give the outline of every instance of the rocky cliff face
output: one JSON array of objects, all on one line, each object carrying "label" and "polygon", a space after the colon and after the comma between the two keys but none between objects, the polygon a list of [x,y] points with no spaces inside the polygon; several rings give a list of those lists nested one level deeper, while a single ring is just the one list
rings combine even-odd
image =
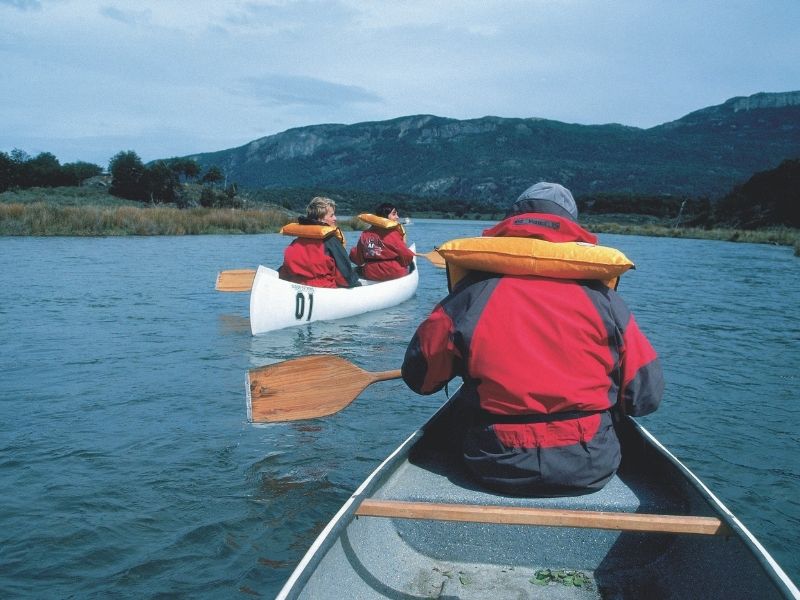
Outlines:
[{"label": "rocky cliff face", "polygon": [[[723,104],[706,108],[693,112],[678,120],[664,125],[663,127],[676,128],[687,125],[694,125],[706,122],[715,123],[729,119],[740,121],[747,118],[749,113],[764,111],[761,116],[772,119],[783,119],[784,115],[791,116],[800,105],[800,90],[795,92],[773,93],[760,93],[745,97],[736,97],[728,100]],[[788,117],[784,124],[791,128],[800,127],[800,123]]]},{"label": "rocky cliff face", "polygon": [[775,94],[764,93],[731,99],[720,105],[701,109],[675,121],[646,130],[619,125],[585,126],[538,119],[514,119],[491,117],[463,121],[429,115],[415,115],[384,121],[346,125],[326,124],[292,129],[231,150],[193,156],[204,168],[215,163],[243,187],[321,187],[434,196],[453,196],[501,204],[536,180],[558,181],[579,194],[594,192],[716,196],[726,193],[731,186],[746,180],[756,171],[773,168],[785,159],[800,157],[800,91]]},{"label": "rocky cliff face", "polygon": [[731,105],[734,112],[744,110],[746,111],[758,109],[779,108],[794,106],[800,106],[800,90],[795,92],[775,93],[761,93],[746,97],[740,97],[734,98],[722,105],[725,106]]}]

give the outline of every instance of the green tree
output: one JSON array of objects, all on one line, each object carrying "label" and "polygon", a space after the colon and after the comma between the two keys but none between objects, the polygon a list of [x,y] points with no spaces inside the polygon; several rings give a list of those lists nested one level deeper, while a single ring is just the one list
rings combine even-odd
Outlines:
[{"label": "green tree", "polygon": [[9,155],[4,152],[0,152],[0,192],[6,191],[16,185],[17,173],[17,164]]},{"label": "green tree", "polygon": [[41,187],[54,187],[65,184],[61,166],[56,156],[48,152],[42,152],[35,157],[23,162],[20,166],[20,172],[19,179],[21,187],[27,188],[36,186]]},{"label": "green tree", "polygon": [[200,205],[205,208],[211,208],[215,206],[216,202],[216,195],[213,189],[209,186],[206,185],[202,188],[199,200]]},{"label": "green tree", "polygon": [[109,170],[112,176],[112,181],[110,193],[119,197],[142,201],[146,200],[148,196],[147,192],[146,169],[139,156],[132,150],[120,152],[113,157],[109,164]]},{"label": "green tree", "polygon": [[62,174],[66,185],[78,186],[85,180],[102,173],[102,168],[98,165],[86,162],[79,161],[77,162],[64,164],[62,167]]},{"label": "green tree", "polygon": [[204,183],[214,184],[219,182],[223,180],[224,176],[222,172],[218,167],[214,165],[208,168],[207,172],[202,176],[201,182]]},{"label": "green tree", "polygon": [[12,160],[18,164],[21,164],[31,159],[30,155],[29,155],[24,151],[18,148],[13,148],[10,155]]},{"label": "green tree", "polygon": [[775,169],[756,173],[745,183],[736,187],[715,205],[714,213],[717,223],[727,226],[745,229],[754,229],[779,225],[800,228],[800,159],[790,159],[784,161]]},{"label": "green tree", "polygon": [[158,161],[146,168],[144,179],[147,194],[150,202],[156,203],[171,202],[175,201],[179,193],[180,182],[179,177],[166,161]]},{"label": "green tree", "polygon": [[226,188],[223,196],[221,196],[218,202],[219,205],[226,208],[242,208],[244,204],[242,200],[238,195],[237,185],[233,183]]},{"label": "green tree", "polygon": [[198,165],[194,160],[182,158],[174,158],[167,161],[169,166],[176,174],[179,178],[183,177],[183,181],[189,181],[194,179],[198,176],[200,169]]}]

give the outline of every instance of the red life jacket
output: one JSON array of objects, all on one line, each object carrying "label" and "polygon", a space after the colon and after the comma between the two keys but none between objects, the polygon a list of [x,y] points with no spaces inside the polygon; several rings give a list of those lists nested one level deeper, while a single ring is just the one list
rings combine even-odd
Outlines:
[{"label": "red life jacket", "polygon": [[330,251],[340,251],[331,247],[336,244],[342,245],[340,252],[344,255],[344,237],[339,229],[324,225],[292,224],[282,227],[281,234],[298,236],[284,251],[284,262],[278,270],[280,279],[311,286],[327,288],[348,287],[352,285],[337,267],[336,262]]}]

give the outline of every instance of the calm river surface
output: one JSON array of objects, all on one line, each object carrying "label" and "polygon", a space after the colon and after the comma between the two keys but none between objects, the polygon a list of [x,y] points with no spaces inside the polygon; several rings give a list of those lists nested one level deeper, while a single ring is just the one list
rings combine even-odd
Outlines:
[{"label": "calm river surface", "polygon": [[[274,596],[313,538],[364,477],[443,402],[445,396],[421,397],[408,393],[400,380],[375,384],[340,414],[316,421],[255,427],[246,423],[244,380],[248,368],[312,353],[336,353],[371,371],[397,368],[416,325],[446,292],[445,274],[420,258],[421,285],[415,298],[382,314],[308,325],[251,337],[248,320],[248,293],[226,294],[213,290],[217,270],[277,265],[288,238],[272,235],[134,238],[0,238],[0,598],[237,598]],[[605,235],[600,242],[623,250],[639,267],[624,276],[620,290],[663,359],[668,387],[661,410],[640,420],[705,482],[761,540],[796,583],[800,579],[800,261],[785,247],[705,241]],[[419,220],[407,228],[422,253],[451,238],[479,235],[487,223]],[[356,241],[356,233],[348,232],[348,247]]]}]

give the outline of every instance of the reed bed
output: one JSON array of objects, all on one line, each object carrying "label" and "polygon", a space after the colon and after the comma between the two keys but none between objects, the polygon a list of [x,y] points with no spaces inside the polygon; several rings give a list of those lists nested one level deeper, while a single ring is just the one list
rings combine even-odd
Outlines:
[{"label": "reed bed", "polygon": [[[241,234],[273,233],[292,220],[292,216],[279,208],[244,209],[200,208],[181,209],[165,206],[64,205],[47,202],[0,202],[0,235],[19,236],[87,236]],[[675,237],[784,245],[793,247],[795,256],[800,256],[800,230],[784,227],[756,230],[682,228],[650,223],[589,222],[586,227],[596,233],[605,233],[659,237]],[[363,230],[368,226],[355,217],[339,222],[342,229]]]},{"label": "reed bed", "polygon": [[0,204],[0,235],[63,236],[166,235],[189,235],[231,233],[247,234],[276,232],[291,219],[285,212],[275,209],[254,209],[242,210],[195,208],[181,210],[169,207],[103,206],[61,206],[40,202],[28,204],[14,203]]},{"label": "reed bed", "polygon": [[794,246],[795,254],[799,256],[800,244],[800,230],[786,227],[753,230],[725,229],[718,228],[712,229],[672,227],[652,224],[640,224],[594,223],[588,227],[593,233],[603,233],[629,235],[638,235],[654,237],[664,237],[702,239],[749,243],[762,243],[776,245]]}]

